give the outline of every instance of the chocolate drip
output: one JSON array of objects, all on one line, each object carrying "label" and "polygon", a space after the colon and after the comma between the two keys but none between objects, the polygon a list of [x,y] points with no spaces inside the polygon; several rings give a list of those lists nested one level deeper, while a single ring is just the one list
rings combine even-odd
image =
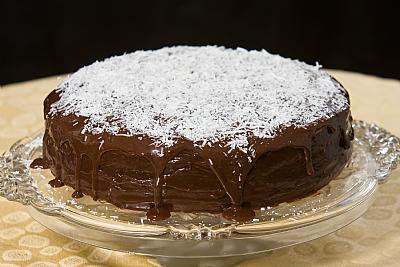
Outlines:
[{"label": "chocolate drip", "polygon": [[164,150],[160,151],[157,149],[153,149],[152,154],[156,156],[150,161],[152,164],[156,177],[153,181],[153,204],[146,214],[147,218],[151,220],[164,220],[170,216],[170,211],[169,206],[163,203],[163,187],[165,183],[165,176],[163,172],[165,168],[167,155],[164,155]]},{"label": "chocolate drip", "polygon": [[[89,158],[91,163],[90,167],[91,191],[91,195],[94,200],[98,200],[98,175],[101,158],[104,152],[103,147],[104,141],[101,137],[100,140],[98,138],[92,148],[92,154]],[[87,140],[86,136],[83,140],[84,144]]]},{"label": "chocolate drip", "polygon": [[95,159],[97,160],[92,160],[91,180],[92,182],[92,196],[94,200],[97,200],[97,196],[98,178],[98,164],[100,160],[101,159]]},{"label": "chocolate drip", "polygon": [[75,191],[72,195],[73,198],[80,198],[84,196],[80,190],[80,183],[81,171],[81,167],[82,163],[83,155],[79,154],[77,154],[75,172]]},{"label": "chocolate drip", "polygon": [[311,155],[311,149],[306,147],[303,147],[304,157],[305,155],[306,170],[308,175],[310,176],[314,175],[314,170]]},{"label": "chocolate drip", "polygon": [[224,210],[222,214],[225,219],[233,221],[248,221],[254,218],[255,214],[255,213],[251,207],[247,206],[238,206],[234,205]]},{"label": "chocolate drip", "polygon": [[75,198],[82,198],[84,196],[83,193],[77,190],[73,192],[72,197]]},{"label": "chocolate drip", "polygon": [[[223,140],[211,145],[199,146],[188,140],[180,139],[176,145],[168,148],[156,147],[151,138],[142,135],[138,136],[113,135],[108,133],[98,135],[82,134],[80,125],[84,124],[85,118],[72,115],[65,116],[58,114],[46,118],[46,128],[43,154],[44,158],[33,161],[31,167],[50,168],[57,178],[49,182],[56,187],[65,184],[71,186],[76,190],[71,197],[78,198],[89,194],[95,199],[102,199],[124,208],[147,210],[147,217],[151,220],[162,220],[169,217],[171,211],[197,211],[220,212],[227,220],[240,221],[251,220],[254,216],[254,208],[272,205],[302,197],[314,192],[329,182],[345,165],[350,157],[352,134],[350,110],[346,110],[329,119],[321,120],[305,129],[293,127],[280,129],[275,138],[265,139],[249,137],[249,150],[230,149]],[[61,160],[61,147],[66,139],[72,147],[73,153],[65,153],[68,160]],[[116,155],[122,155],[125,160],[115,165],[113,157],[102,159],[104,154],[111,151]],[[50,94],[44,105],[51,105],[59,97],[55,94]],[[119,170],[118,164],[126,169],[116,176]],[[90,163],[90,167],[82,162],[86,157]],[[185,150],[185,157],[177,161]],[[70,168],[74,173],[67,175]]]},{"label": "chocolate drip", "polygon": [[56,188],[64,186],[64,184],[60,178],[56,178],[54,179],[53,179],[49,181],[49,185],[54,188]]},{"label": "chocolate drip", "polygon": [[50,168],[51,164],[52,163],[42,158],[38,158],[34,160],[33,160],[31,164],[30,163],[30,168],[34,168],[35,169],[39,168],[42,169],[46,169]]},{"label": "chocolate drip", "polygon": [[239,203],[235,199],[230,193],[224,180],[221,176],[219,172],[217,171],[213,165],[213,163],[211,159],[209,159],[210,167],[213,172],[218,179],[223,188],[225,192],[228,196],[230,200],[232,205],[236,205]]},{"label": "chocolate drip", "polygon": [[160,206],[156,206],[152,208],[148,210],[148,212],[146,213],[147,219],[155,221],[164,220],[170,217],[171,216],[170,211],[167,207]]},{"label": "chocolate drip", "polygon": [[147,218],[151,220],[162,220],[168,218],[170,215],[170,211],[164,207],[163,208],[162,193],[162,181],[163,179],[158,175],[156,179],[154,181],[153,191],[154,201],[154,207],[151,208],[146,214]]},{"label": "chocolate drip", "polygon": [[340,146],[344,148],[345,149],[349,149],[351,145],[351,140],[349,135],[345,134],[344,130],[341,130],[341,135]]}]

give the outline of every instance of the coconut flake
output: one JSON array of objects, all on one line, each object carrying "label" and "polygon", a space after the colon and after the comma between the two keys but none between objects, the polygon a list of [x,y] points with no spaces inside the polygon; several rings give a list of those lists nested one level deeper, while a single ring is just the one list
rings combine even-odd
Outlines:
[{"label": "coconut flake", "polygon": [[107,132],[117,135],[123,130],[130,135],[147,135],[153,138],[156,145],[171,147],[180,136],[202,145],[227,139],[231,149],[238,148],[242,150],[248,146],[248,135],[264,138],[273,138],[281,127],[292,126],[305,127],[320,119],[329,118],[348,107],[349,103],[343,92],[344,89],[325,72],[318,63],[314,66],[295,60],[288,59],[262,51],[248,51],[242,48],[232,49],[213,46],[198,47],[179,46],[150,51],[139,51],[110,58],[82,68],[62,82],[57,89],[61,94],[60,100],[52,105],[50,114],[61,112],[65,115],[72,114],[87,117],[82,131],[96,134]]}]

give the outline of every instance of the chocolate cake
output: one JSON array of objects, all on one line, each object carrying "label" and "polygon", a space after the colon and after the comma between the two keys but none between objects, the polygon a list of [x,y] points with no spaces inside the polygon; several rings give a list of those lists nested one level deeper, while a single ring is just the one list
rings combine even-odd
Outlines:
[{"label": "chocolate cake", "polygon": [[154,220],[167,219],[172,211],[221,213],[228,220],[243,221],[253,218],[255,209],[290,201],[310,195],[327,184],[340,173],[350,159],[353,134],[348,92],[318,65],[314,66],[261,51],[251,51],[212,46],[202,47],[179,46],[150,51],[141,51],[110,58],[82,68],[64,80],[44,101],[44,114],[46,125],[43,141],[43,157],[34,161],[32,167],[50,168],[55,178],[49,183],[55,187],[66,185],[75,188],[72,197],[77,198],[88,195],[95,199],[105,200],[121,208],[147,211],[148,218]]}]

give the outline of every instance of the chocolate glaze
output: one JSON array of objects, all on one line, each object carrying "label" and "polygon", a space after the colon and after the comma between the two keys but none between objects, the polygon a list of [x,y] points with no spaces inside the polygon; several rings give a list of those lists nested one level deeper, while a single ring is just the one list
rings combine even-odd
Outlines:
[{"label": "chocolate glaze", "polygon": [[280,129],[275,138],[263,139],[250,136],[249,142],[256,155],[236,149],[230,151],[223,140],[203,147],[183,138],[171,147],[162,148],[155,146],[153,140],[146,135],[128,136],[122,132],[116,135],[105,133],[99,134],[81,133],[86,118],[58,113],[49,115],[50,105],[59,99],[59,95],[54,91],[45,99],[44,108],[46,126],[43,142],[43,159],[37,159],[32,163],[32,167],[50,168],[56,178],[49,183],[56,188],[64,184],[75,188],[72,198],[87,195],[110,202],[121,208],[147,210],[147,217],[152,220],[161,220],[169,217],[171,211],[184,211],[221,212],[226,219],[237,221],[244,221],[252,219],[256,208],[274,205],[306,196],[318,190],[339,174],[350,158],[353,135],[350,110],[347,109],[328,119],[321,120],[305,128],[288,127]]}]

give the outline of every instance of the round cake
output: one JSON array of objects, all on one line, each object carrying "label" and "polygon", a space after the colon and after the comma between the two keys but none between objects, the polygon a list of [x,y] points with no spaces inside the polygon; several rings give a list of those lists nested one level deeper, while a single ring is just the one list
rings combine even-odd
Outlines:
[{"label": "round cake", "polygon": [[49,184],[55,187],[66,185],[74,188],[73,198],[89,195],[94,199],[104,200],[121,208],[147,211],[147,217],[152,220],[167,219],[172,211],[221,213],[227,220],[244,221],[252,219],[257,209],[295,200],[315,193],[338,175],[350,159],[353,134],[348,92],[318,65],[314,66],[261,51],[251,51],[212,46],[200,47],[179,46],[150,51],[139,51],[110,58],[82,68],[64,80],[44,101],[44,114],[46,125],[43,141],[43,157],[34,161],[31,166],[51,169],[55,178]]}]

